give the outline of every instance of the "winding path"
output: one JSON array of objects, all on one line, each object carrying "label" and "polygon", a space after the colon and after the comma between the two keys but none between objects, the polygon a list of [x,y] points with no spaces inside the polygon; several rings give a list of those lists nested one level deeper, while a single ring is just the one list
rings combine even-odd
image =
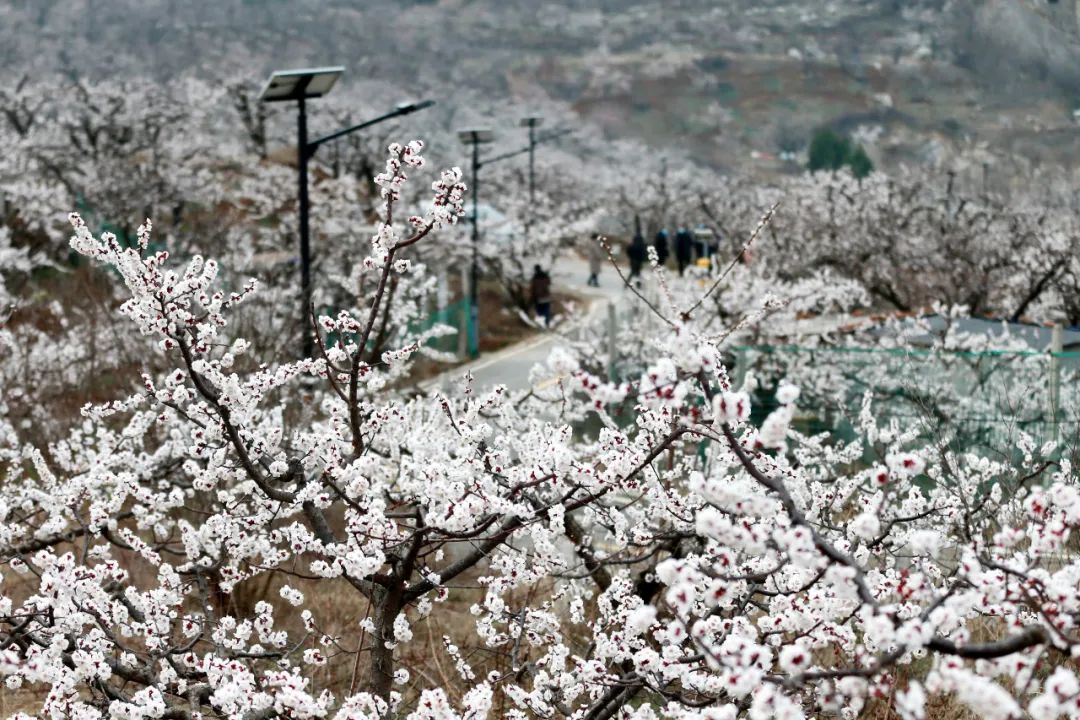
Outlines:
[{"label": "winding path", "polygon": [[[460,380],[466,372],[471,371],[477,388],[491,387],[497,384],[505,385],[511,391],[529,389],[528,379],[532,366],[543,362],[562,339],[558,333],[543,333],[538,337],[534,337],[494,353],[483,355],[468,363],[453,368],[422,384],[423,389],[443,387]],[[577,323],[590,323],[606,312],[608,302],[621,302],[625,291],[620,279],[610,264],[605,264],[599,276],[599,287],[587,286],[588,263],[574,254],[559,260],[551,271],[555,292],[571,293],[584,299],[589,305]],[[572,326],[562,331],[572,331]]]}]

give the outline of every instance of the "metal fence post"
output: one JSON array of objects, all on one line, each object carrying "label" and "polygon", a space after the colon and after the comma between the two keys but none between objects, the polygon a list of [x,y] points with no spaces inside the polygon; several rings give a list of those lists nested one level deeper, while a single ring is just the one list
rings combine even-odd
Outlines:
[{"label": "metal fence post", "polygon": [[[449,307],[449,286],[446,268],[441,265],[437,272],[437,282],[435,298],[435,322],[442,324],[450,324]],[[453,338],[452,337],[439,338],[435,343],[439,351],[448,351],[452,349]]]},{"label": "metal fence post", "polygon": [[1060,323],[1055,323],[1052,328],[1050,351],[1050,370],[1049,385],[1050,419],[1052,424],[1051,435],[1052,440],[1056,443],[1058,439],[1058,418],[1060,402],[1060,355],[1063,351],[1063,338],[1062,327]]},{"label": "metal fence post", "polygon": [[[470,328],[471,310],[464,305],[458,316],[457,353],[458,357],[464,360],[468,355],[468,346],[470,334]],[[461,268],[461,280],[463,293],[463,297],[467,299],[471,297],[470,293],[471,289],[469,285],[470,279],[470,274],[467,268]]]},{"label": "metal fence post", "polygon": [[449,285],[446,268],[441,266],[437,272],[437,278],[436,299],[437,307],[440,312],[445,312],[449,304]]},{"label": "metal fence post", "polygon": [[617,320],[616,309],[614,301],[609,301],[607,309],[607,341],[608,363],[608,379],[613,382],[617,379],[617,370],[616,366],[617,358],[616,342],[617,336]]}]

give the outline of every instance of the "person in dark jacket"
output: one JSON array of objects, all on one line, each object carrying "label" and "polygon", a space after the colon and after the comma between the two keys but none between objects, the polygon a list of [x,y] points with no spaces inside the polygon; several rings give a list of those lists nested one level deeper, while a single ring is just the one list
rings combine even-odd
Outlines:
[{"label": "person in dark jacket", "polygon": [[684,227],[680,227],[677,232],[675,238],[675,253],[680,276],[684,274],[685,268],[691,263],[693,247],[693,238],[688,230]]},{"label": "person in dark jacket", "polygon": [[669,234],[665,227],[659,231],[655,237],[654,241],[654,245],[657,255],[659,266],[665,266],[670,253],[669,250]]},{"label": "person in dark jacket", "polygon": [[647,247],[643,236],[638,232],[633,237],[630,243],[627,251],[630,267],[629,280],[637,279],[640,286],[640,277],[642,268],[647,259]]},{"label": "person in dark jacket", "polygon": [[552,312],[551,279],[549,274],[544,271],[540,265],[535,265],[530,285],[531,296],[537,316],[543,318],[545,327],[550,324]]},{"label": "person in dark jacket", "polygon": [[723,240],[723,234],[718,230],[713,236],[708,245],[709,255],[711,257],[718,255],[720,246]]}]

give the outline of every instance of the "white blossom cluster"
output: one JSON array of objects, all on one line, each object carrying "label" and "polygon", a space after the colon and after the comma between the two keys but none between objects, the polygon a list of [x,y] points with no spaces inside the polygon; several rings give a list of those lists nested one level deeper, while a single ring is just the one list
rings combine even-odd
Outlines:
[{"label": "white blossom cluster", "polygon": [[369,248],[347,270],[366,302],[315,314],[317,357],[288,362],[252,358],[252,345],[233,321],[260,295],[254,284],[225,292],[216,262],[195,257],[174,271],[165,252],[152,252],[149,222],[129,248],[73,216],[72,249],[115,271],[130,296],[117,311],[157,348],[134,393],[85,407],[81,425],[57,441],[34,446],[6,433],[0,448],[0,547],[5,565],[0,593],[0,676],[37,716],[73,718],[285,718],[478,720],[482,718],[671,719],[856,717],[872,703],[888,703],[904,718],[927,718],[932,699],[953,698],[984,717],[1052,717],[1080,714],[1080,686],[1071,663],[1080,647],[1080,564],[1072,534],[1080,523],[1080,492],[1068,457],[1023,438],[1011,456],[988,458],[921,441],[916,431],[879,425],[868,402],[852,439],[796,431],[802,388],[794,377],[778,385],[771,412],[754,415],[752,376],[733,379],[724,363],[727,339],[710,307],[671,291],[635,372],[617,381],[600,378],[596,343],[558,348],[532,375],[544,387],[522,392],[465,383],[446,393],[412,393],[399,385],[423,336],[401,332],[376,343],[393,295],[425,284],[422,264],[402,265],[408,250],[461,215],[464,189],[456,169],[440,176],[427,214],[398,221],[394,211],[421,160],[419,143],[392,146],[378,183],[386,204]]}]

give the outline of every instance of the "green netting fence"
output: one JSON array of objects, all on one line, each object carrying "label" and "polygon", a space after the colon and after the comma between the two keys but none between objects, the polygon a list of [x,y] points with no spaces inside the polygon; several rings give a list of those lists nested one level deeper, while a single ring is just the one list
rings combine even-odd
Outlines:
[{"label": "green netting fence", "polygon": [[[104,218],[80,196],[76,196],[75,207],[95,237],[107,232],[116,236],[117,240],[122,247],[131,248],[136,247],[137,241],[136,231],[114,223]],[[152,235],[148,248],[148,253],[155,253],[165,249],[165,244]],[[69,260],[72,265],[78,265],[81,261],[80,255],[72,250],[69,254]]]},{"label": "green netting fence", "polygon": [[780,380],[785,378],[801,387],[799,426],[806,432],[828,431],[852,436],[866,397],[879,427],[917,428],[923,438],[946,442],[955,449],[1012,453],[1023,431],[1039,445],[1049,441],[1072,447],[1080,446],[1080,353],[1020,351],[951,352],[915,349],[853,348],[810,348],[795,346],[743,346],[730,349],[736,377],[740,382],[750,372],[757,381],[755,406],[758,419],[775,407],[774,391]]},{"label": "green netting fence", "polygon": [[[434,310],[423,320],[410,323],[407,328],[410,335],[416,335],[429,330],[436,325],[443,325],[455,329],[454,333],[429,339],[425,346],[441,352],[475,355],[477,351],[474,339],[475,333],[470,332],[472,323],[469,298],[464,298],[448,305],[444,308]],[[326,342],[332,346],[340,339],[336,331],[327,335]],[[328,307],[323,309],[323,314],[333,314],[335,309]]]},{"label": "green netting fence", "polygon": [[471,306],[469,298],[463,298],[440,309],[436,309],[424,320],[409,325],[409,332],[414,333],[421,333],[439,324],[454,328],[457,332],[453,334],[429,340],[426,345],[436,350],[474,356],[478,353],[476,333],[472,331],[472,319],[470,311]]}]

